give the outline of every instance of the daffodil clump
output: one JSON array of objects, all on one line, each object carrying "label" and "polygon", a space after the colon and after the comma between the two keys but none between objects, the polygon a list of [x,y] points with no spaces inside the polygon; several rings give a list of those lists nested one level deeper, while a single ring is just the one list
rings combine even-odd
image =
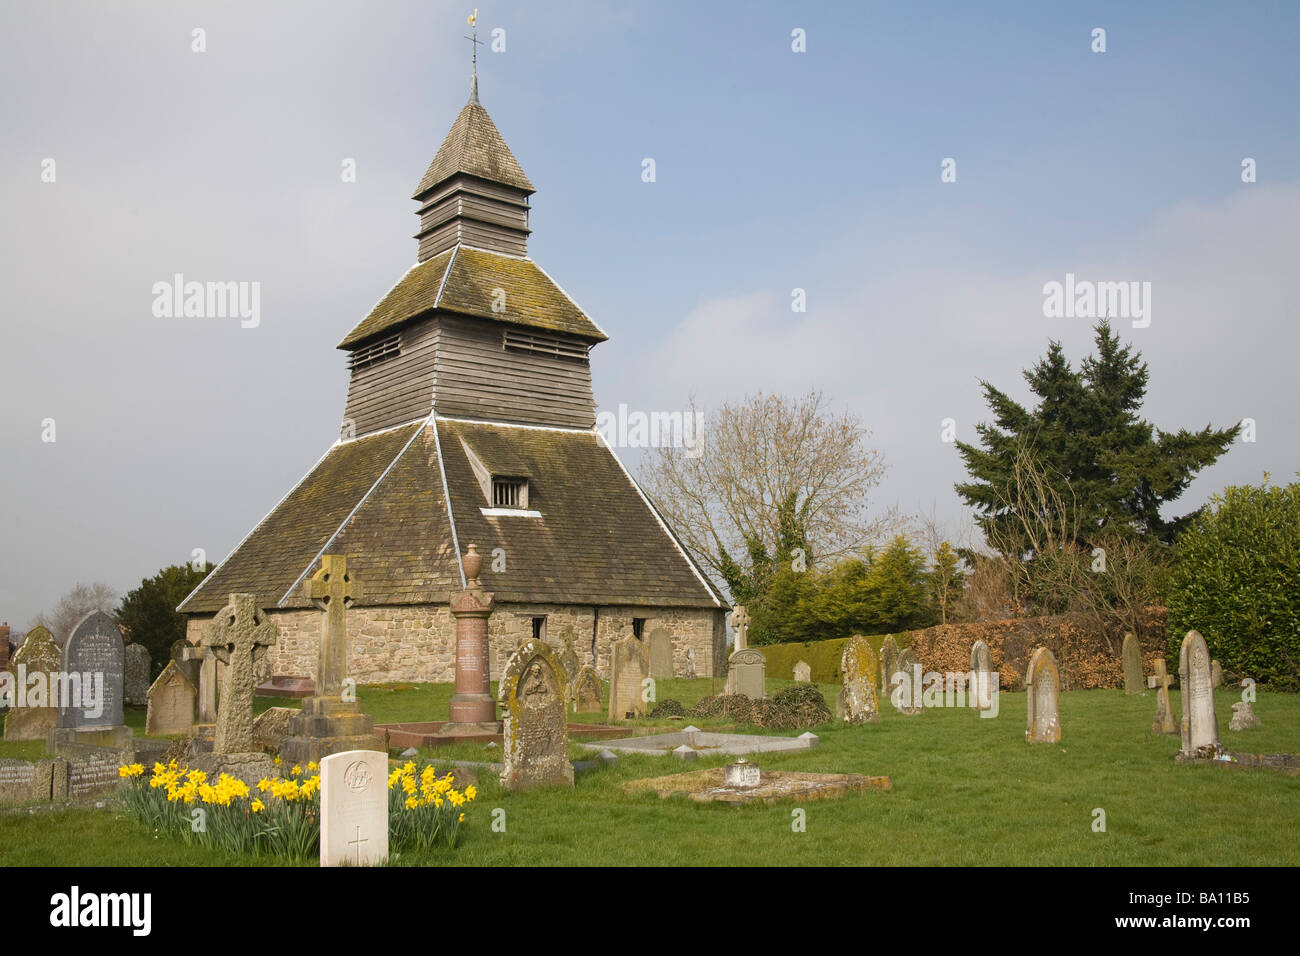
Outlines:
[{"label": "daffodil clump", "polygon": [[477,792],[473,785],[457,791],[451,772],[439,777],[431,764],[417,772],[414,762],[409,762],[392,771],[388,777],[390,837],[390,848],[394,850],[431,848],[439,844],[454,848],[458,839],[460,827],[466,817],[465,806],[476,798]]},{"label": "daffodil clump", "polygon": [[[223,773],[212,783],[203,771],[183,768],[174,759],[167,764],[156,763],[146,785],[143,764],[130,764],[119,767],[124,805],[131,814],[157,832],[180,836],[185,842],[224,848],[239,853],[264,853],[304,860],[317,852],[319,836],[319,773],[304,777],[302,767],[294,767],[290,779],[264,779],[258,783],[257,794],[244,782]],[[318,771],[316,763],[310,763],[307,771]]]}]

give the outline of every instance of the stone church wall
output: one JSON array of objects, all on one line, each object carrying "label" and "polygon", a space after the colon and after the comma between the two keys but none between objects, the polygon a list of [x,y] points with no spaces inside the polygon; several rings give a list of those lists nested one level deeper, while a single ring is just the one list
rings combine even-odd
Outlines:
[{"label": "stone church wall", "polygon": [[[569,640],[580,665],[593,662],[593,629],[595,634],[594,667],[608,680],[611,642],[633,632],[633,619],[645,618],[643,638],[656,628],[667,628],[672,638],[674,675],[685,675],[688,648],[694,648],[697,677],[708,677],[722,673],[718,663],[725,655],[722,610],[703,608],[641,608],[568,605],[497,604],[489,621],[492,679],[496,679],[516,644],[533,636],[533,617],[545,617],[544,638],[560,653]],[[362,684],[402,681],[451,683],[454,679],[455,653],[454,621],[445,605],[352,608],[347,612],[351,649],[348,674]],[[269,610],[279,629],[277,644],[268,650],[267,661],[259,670],[269,674],[310,675],[315,670],[321,622],[319,610]],[[205,619],[191,616],[187,626],[187,640],[198,644]]]}]

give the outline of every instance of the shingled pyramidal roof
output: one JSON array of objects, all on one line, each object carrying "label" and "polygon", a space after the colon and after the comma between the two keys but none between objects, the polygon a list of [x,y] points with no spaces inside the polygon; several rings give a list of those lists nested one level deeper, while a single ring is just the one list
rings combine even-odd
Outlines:
[{"label": "shingled pyramidal roof", "polygon": [[[349,354],[350,383],[342,437],[179,607],[190,614],[214,613],[234,591],[254,592],[262,607],[307,607],[300,590],[326,553],[344,553],[364,585],[363,605],[440,604],[465,583],[459,560],[469,542],[486,555],[501,547],[509,557],[505,573],[495,573],[485,561],[483,584],[502,602],[720,608],[726,603],[595,429],[588,351],[608,337],[527,254],[529,199],[535,189],[478,99],[476,78],[472,92],[412,196],[419,202],[418,260],[338,346]],[[493,497],[498,476],[526,484],[526,507],[500,507]]]}]

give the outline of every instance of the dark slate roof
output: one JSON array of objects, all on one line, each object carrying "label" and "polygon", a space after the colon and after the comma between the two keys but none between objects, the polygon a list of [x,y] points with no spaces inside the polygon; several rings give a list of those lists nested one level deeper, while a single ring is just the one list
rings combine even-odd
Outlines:
[{"label": "dark slate roof", "polygon": [[[439,309],[511,324],[576,335],[597,343],[608,337],[532,260],[460,245],[411,268],[398,283],[347,336],[338,347],[349,350],[426,312]],[[493,312],[494,289],[505,291],[505,311]]]},{"label": "dark slate roof", "polygon": [[[307,607],[295,583],[316,571],[320,552],[347,554],[364,589],[360,605],[442,604],[462,582],[442,478],[445,469],[460,551],[473,542],[485,557],[483,584],[503,602],[701,607],[726,606],[721,597],[701,579],[610,450],[594,431],[516,427],[445,420],[402,427],[337,446],[180,607],[188,613],[212,613],[224,605],[231,591],[253,591],[262,607]],[[483,515],[488,502],[473,473],[461,441],[490,469],[530,475],[529,507],[541,517]],[[490,571],[493,549],[505,548],[506,572]]]},{"label": "dark slate roof", "polygon": [[[713,590],[703,584],[610,450],[594,431],[515,427],[444,420],[438,422],[444,463],[461,549],[473,542],[484,557],[483,586],[506,601],[686,606],[724,606]],[[487,467],[495,471],[495,462],[522,459],[530,477],[529,509],[541,512],[541,517],[488,517],[480,510],[488,505],[458,438],[463,440]],[[491,572],[491,554],[497,546],[506,549],[506,572]]]},{"label": "dark slate roof", "polygon": [[512,153],[486,110],[473,96],[459,114],[412,197],[418,199],[435,186],[459,173],[514,187],[532,194],[535,190]]}]

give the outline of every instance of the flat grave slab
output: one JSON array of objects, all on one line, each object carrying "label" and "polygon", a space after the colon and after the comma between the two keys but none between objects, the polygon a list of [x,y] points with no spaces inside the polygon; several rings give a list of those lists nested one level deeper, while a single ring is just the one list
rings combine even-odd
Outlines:
[{"label": "flat grave slab", "polygon": [[256,696],[290,698],[299,699],[315,696],[315,681],[309,676],[275,675],[270,680],[258,685],[255,690]]},{"label": "flat grave slab", "polygon": [[650,791],[663,798],[680,795],[698,802],[715,802],[737,806],[753,803],[768,805],[787,799],[810,800],[835,799],[857,792],[892,790],[892,780],[887,776],[868,776],[857,774],[834,774],[779,771],[763,771],[760,782],[754,786],[726,786],[727,767],[719,767],[626,782],[621,786],[628,794]]},{"label": "flat grave slab", "polygon": [[817,735],[806,733],[793,737],[707,732],[691,726],[677,732],[585,742],[580,746],[595,750],[607,749],[616,753],[634,754],[638,753],[665,756],[684,746],[703,756],[718,754],[736,756],[751,754],[806,750],[816,746],[818,742]]},{"label": "flat grave slab", "polygon": [[[431,748],[457,743],[503,743],[502,732],[475,734],[444,734],[440,732],[451,722],[440,721],[376,724],[375,729],[376,733],[388,735],[388,748],[404,749],[408,747]],[[630,735],[633,731],[627,728],[594,724],[579,724],[569,723],[567,727],[570,738],[613,738]]]}]

